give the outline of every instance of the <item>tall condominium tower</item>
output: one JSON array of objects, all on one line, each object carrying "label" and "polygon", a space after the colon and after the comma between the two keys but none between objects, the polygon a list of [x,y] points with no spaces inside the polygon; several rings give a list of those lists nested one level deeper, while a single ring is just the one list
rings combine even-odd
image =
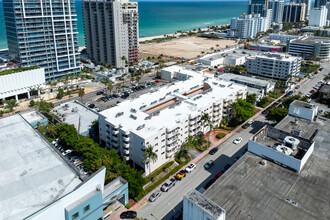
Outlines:
[{"label": "tall condominium tower", "polygon": [[311,8],[311,0],[290,0],[290,2],[297,3],[305,3],[306,5],[305,12],[305,16],[309,16]]},{"label": "tall condominium tower", "polygon": [[322,7],[320,6],[324,6],[328,3],[326,2],[330,2],[330,0],[315,0],[314,7],[317,8]]},{"label": "tall condominium tower", "polygon": [[138,29],[138,22],[139,18],[138,13],[138,6],[137,2],[131,2],[127,0],[83,0],[83,9],[84,19],[85,35],[87,52],[92,60],[98,63],[108,63],[117,68],[125,66],[126,62],[136,62],[139,58],[139,45],[138,40],[139,36]]},{"label": "tall condominium tower", "polygon": [[272,22],[274,22],[281,23],[282,21],[283,16],[284,0],[271,0],[269,3],[269,9],[272,9]]},{"label": "tall condominium tower", "polygon": [[253,14],[251,13],[257,14],[261,14],[262,16],[264,8],[265,9],[268,9],[268,4],[269,0],[249,0],[248,10],[248,14]]},{"label": "tall condominium tower", "polygon": [[299,4],[290,2],[284,5],[283,20],[283,22],[298,22],[305,21],[305,10],[306,4],[304,3]]},{"label": "tall condominium tower", "polygon": [[18,61],[23,66],[28,66],[35,65],[44,68],[46,80],[52,80],[65,75],[75,73],[79,73],[80,69],[77,36],[77,17],[75,9],[75,0],[3,0],[4,15],[5,19],[8,46],[11,59]]},{"label": "tall condominium tower", "polygon": [[310,14],[309,21],[308,25],[311,26],[322,27],[326,26],[327,20],[328,10],[326,6],[322,6],[319,8],[315,8],[311,10]]}]

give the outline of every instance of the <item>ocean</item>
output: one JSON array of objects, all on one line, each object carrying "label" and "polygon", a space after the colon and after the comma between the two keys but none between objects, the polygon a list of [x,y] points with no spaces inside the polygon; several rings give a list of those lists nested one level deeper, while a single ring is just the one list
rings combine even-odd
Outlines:
[{"label": "ocean", "polygon": [[[166,2],[162,1],[162,2],[141,1],[139,4],[139,14],[140,18],[139,23],[139,31],[140,37],[146,37],[167,34],[173,33],[180,30],[183,31],[188,31],[194,29],[203,28],[210,26],[225,24],[230,23],[230,19],[240,15],[244,12],[246,12],[248,3],[247,1],[216,1],[184,2],[170,1]],[[76,8],[78,20],[78,42],[80,46],[84,46],[84,32],[82,12],[82,2],[77,0],[76,3]],[[1,1],[0,6],[0,29],[5,30],[0,33],[0,49],[7,48],[7,44],[3,11],[3,6]]]}]

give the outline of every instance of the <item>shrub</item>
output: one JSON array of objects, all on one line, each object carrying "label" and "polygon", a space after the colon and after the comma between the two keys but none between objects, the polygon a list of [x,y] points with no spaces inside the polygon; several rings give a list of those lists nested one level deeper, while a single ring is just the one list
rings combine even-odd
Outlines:
[{"label": "shrub", "polygon": [[226,134],[224,133],[218,133],[216,136],[216,138],[220,139],[226,136]]},{"label": "shrub", "polygon": [[29,106],[32,107],[35,105],[35,101],[33,100],[32,99],[29,103]]},{"label": "shrub", "polygon": [[132,206],[128,203],[125,207],[128,209],[132,208],[130,207]]}]

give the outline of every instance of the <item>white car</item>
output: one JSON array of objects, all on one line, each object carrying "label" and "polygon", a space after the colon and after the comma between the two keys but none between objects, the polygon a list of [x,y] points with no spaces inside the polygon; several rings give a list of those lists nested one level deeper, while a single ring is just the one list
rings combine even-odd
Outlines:
[{"label": "white car", "polygon": [[238,144],[242,142],[242,139],[243,138],[240,137],[236,138],[233,142],[234,144]]},{"label": "white car", "polygon": [[193,171],[195,168],[196,170],[196,165],[193,163],[192,163],[187,167],[186,168],[186,172],[189,173]]},{"label": "white car", "polygon": [[65,156],[70,153],[72,153],[73,150],[72,149],[68,149],[63,152],[62,153],[63,156]]}]

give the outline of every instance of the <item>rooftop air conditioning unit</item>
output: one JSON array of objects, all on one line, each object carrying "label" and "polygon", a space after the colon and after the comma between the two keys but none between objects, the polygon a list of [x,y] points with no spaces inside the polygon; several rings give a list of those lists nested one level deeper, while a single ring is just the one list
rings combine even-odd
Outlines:
[{"label": "rooftop air conditioning unit", "polygon": [[284,141],[284,145],[291,148],[292,150],[296,150],[300,142],[298,139],[291,136],[286,136],[288,137],[285,137]]}]

